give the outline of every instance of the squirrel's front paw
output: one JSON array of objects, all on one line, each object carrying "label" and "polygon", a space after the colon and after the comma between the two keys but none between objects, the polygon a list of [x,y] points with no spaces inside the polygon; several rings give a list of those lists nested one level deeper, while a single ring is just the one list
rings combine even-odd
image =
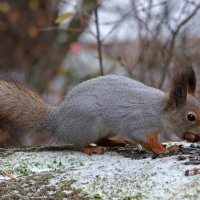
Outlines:
[{"label": "squirrel's front paw", "polygon": [[166,153],[169,151],[158,141],[157,134],[156,132],[151,132],[148,134],[147,141],[142,141],[138,143],[146,149],[155,153]]},{"label": "squirrel's front paw", "polygon": [[83,149],[84,153],[85,153],[89,155],[96,154],[104,154],[107,150],[107,148],[102,146],[88,146],[84,147],[84,151]]},{"label": "squirrel's front paw", "polygon": [[183,139],[188,141],[191,142],[199,142],[200,140],[200,136],[193,133],[186,132],[183,137]]}]

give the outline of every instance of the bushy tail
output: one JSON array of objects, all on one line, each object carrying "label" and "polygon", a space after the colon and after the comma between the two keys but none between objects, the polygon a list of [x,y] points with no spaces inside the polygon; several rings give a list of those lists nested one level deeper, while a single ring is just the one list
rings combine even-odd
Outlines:
[{"label": "bushy tail", "polygon": [[36,93],[16,82],[8,82],[0,79],[0,142],[6,139],[13,130],[15,128],[19,130],[29,130],[33,129],[36,130],[40,127],[43,122],[48,110],[49,105],[42,100]]}]

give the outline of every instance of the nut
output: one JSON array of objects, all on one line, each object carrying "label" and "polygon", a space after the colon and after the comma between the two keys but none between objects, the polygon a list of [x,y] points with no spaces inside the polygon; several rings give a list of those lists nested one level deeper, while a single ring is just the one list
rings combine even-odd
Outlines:
[{"label": "nut", "polygon": [[183,139],[188,141],[191,142],[196,142],[200,141],[200,136],[197,135],[193,133],[186,132],[183,137]]}]

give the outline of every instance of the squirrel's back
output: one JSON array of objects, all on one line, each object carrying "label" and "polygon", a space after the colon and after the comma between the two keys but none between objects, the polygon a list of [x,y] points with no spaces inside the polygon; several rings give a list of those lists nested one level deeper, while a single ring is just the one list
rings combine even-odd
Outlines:
[{"label": "squirrel's back", "polygon": [[142,83],[134,80],[127,77],[115,75],[106,75],[106,76],[95,78],[84,82],[73,88],[71,92],[67,95],[64,101],[62,102],[61,107],[63,109],[70,104],[81,105],[87,104],[91,106],[95,104],[96,106],[96,110],[100,110],[100,108],[104,108],[105,106],[109,108],[113,108],[112,115],[115,113],[116,109],[119,110],[120,107],[125,108],[131,106],[135,106],[139,107],[138,105],[148,106],[149,109],[150,105],[157,106],[158,102],[166,100],[166,93],[158,89],[145,85]]},{"label": "squirrel's back", "polygon": [[[114,75],[105,75],[107,76],[103,76],[91,79],[80,84],[73,88],[71,92],[66,96],[66,100],[72,99],[73,98],[77,98],[77,96],[85,94],[92,94],[93,97],[96,93],[96,95],[101,96],[102,94],[106,94],[108,95],[104,95],[105,97],[110,94],[113,95],[125,95],[126,99],[127,97],[127,92],[130,92],[128,98],[132,98],[133,95],[135,98],[135,92],[142,95],[147,94],[153,94],[157,97],[161,97],[165,95],[165,93],[164,92],[160,90],[146,85],[140,82],[124,76]],[[151,96],[153,95],[148,95]]]},{"label": "squirrel's back", "polygon": [[[58,121],[57,124],[61,124],[58,132],[63,138],[63,135],[68,134],[68,138],[76,138],[76,141],[71,141],[72,143],[76,142],[77,143],[83,144],[83,139],[81,136],[81,141],[79,142],[80,135],[84,134],[85,140],[88,141],[91,137],[91,142],[104,137],[109,132],[115,132],[119,134],[128,134],[133,131],[140,131],[141,134],[147,130],[153,130],[159,125],[161,117],[166,101],[166,95],[163,91],[150,87],[126,77],[114,75],[106,75],[108,76],[99,77],[82,83],[75,87],[66,97],[59,108],[58,114],[54,119]],[[65,130],[70,130],[67,134]],[[60,123],[64,121],[66,123]]]}]

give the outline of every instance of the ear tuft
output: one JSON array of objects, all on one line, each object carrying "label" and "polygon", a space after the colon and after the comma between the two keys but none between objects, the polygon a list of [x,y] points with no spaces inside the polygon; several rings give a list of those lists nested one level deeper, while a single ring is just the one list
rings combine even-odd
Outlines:
[{"label": "ear tuft", "polygon": [[171,86],[169,94],[168,102],[167,103],[166,110],[171,110],[180,105],[182,105],[186,103],[187,98],[187,94],[190,93],[193,95],[195,94],[196,86],[196,77],[193,69],[192,66],[188,65],[187,65],[180,70],[175,72],[174,76],[172,78],[171,82]]},{"label": "ear tuft", "polygon": [[186,70],[185,68],[186,72],[184,73],[186,73],[188,81],[188,92],[194,95],[195,95],[196,87],[197,80],[196,77],[195,73],[192,66],[191,65],[187,65]]}]

